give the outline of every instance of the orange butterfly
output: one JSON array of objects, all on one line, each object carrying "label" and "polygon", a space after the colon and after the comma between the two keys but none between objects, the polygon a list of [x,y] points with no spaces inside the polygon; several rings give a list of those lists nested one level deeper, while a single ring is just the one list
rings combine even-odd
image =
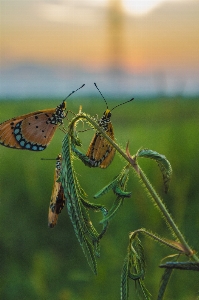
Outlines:
[{"label": "orange butterfly", "polygon": [[61,165],[62,157],[60,153],[56,159],[56,166],[54,176],[54,184],[49,207],[48,220],[48,225],[51,229],[52,228],[56,225],[58,218],[58,214],[61,213],[62,210],[65,204],[65,199],[63,187],[62,188],[61,182],[57,181],[59,178],[61,169]]},{"label": "orange butterfly", "polygon": [[[113,148],[111,144],[99,133],[101,132],[96,132],[89,146],[88,150],[86,154],[90,159],[93,167],[107,168],[109,166],[113,159],[115,154],[115,148]],[[110,120],[111,116],[111,111],[117,107],[133,100],[134,98],[130,99],[130,100],[120,104],[116,106],[111,110],[108,109],[108,107],[107,102],[95,83],[94,84],[98,90],[105,102],[107,107],[102,117],[98,122],[99,125],[113,141],[114,139],[114,135],[113,126]]]},{"label": "orange butterfly", "polygon": [[63,120],[66,116],[65,109],[66,111],[66,104],[65,100],[72,94],[84,86],[83,85],[75,91],[71,92],[62,103],[55,108],[51,109],[41,110],[10,119],[0,124],[0,144],[10,148],[37,151],[41,151],[45,149],[48,145],[53,137],[55,132],[59,125],[63,124]]}]

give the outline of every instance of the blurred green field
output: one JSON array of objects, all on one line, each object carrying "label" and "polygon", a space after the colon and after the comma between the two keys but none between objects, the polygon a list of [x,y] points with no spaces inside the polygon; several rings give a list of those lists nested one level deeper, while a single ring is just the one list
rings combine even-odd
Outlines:
[{"label": "blurred green field", "polygon": [[[64,136],[63,131],[57,130],[54,138],[49,147],[43,152],[19,151],[0,146],[0,270],[0,299],[22,299],[35,300],[40,299],[77,300],[88,299],[92,300],[111,299],[120,299],[120,280],[121,270],[127,247],[129,232],[143,227],[157,233],[165,238],[171,238],[170,233],[132,171],[127,189],[132,192],[132,198],[125,200],[122,208],[110,224],[108,231],[101,242],[101,256],[98,260],[98,277],[94,276],[91,272],[73,231],[66,209],[60,214],[57,226],[52,229],[48,228],[47,223],[48,208],[52,189],[55,161],[42,161],[41,158],[55,158],[61,150],[61,142]],[[128,140],[130,144],[130,150],[133,155],[141,147],[149,148],[165,155],[173,166],[173,175],[169,193],[164,195],[161,175],[157,166],[154,162],[142,159],[140,163],[158,193],[162,196],[174,219],[192,247],[197,251],[199,247],[198,233],[199,229],[199,201],[198,196],[199,166],[199,98],[189,99],[179,97],[173,98],[160,98],[147,100],[139,99],[118,108],[113,111],[112,119],[117,143],[125,149]],[[125,164],[124,160],[117,155],[108,169],[104,170],[87,168],[80,161],[75,160],[74,164],[80,183],[89,196],[89,201],[94,202],[93,195],[117,175]],[[174,252],[146,238],[141,236],[144,248],[147,263],[146,286],[152,294],[152,299],[156,299],[160,280],[163,271],[158,268],[161,259]],[[195,300],[199,295],[198,273],[191,271],[175,271],[170,282],[165,299]],[[27,101],[0,101],[0,123],[12,117],[41,109],[54,107],[60,103],[60,99],[53,100],[39,99]],[[92,98],[82,99],[72,97],[68,99],[68,108],[76,113],[81,103],[85,112],[101,117],[105,107],[103,101]],[[80,137],[83,143],[82,150],[86,151],[93,134],[91,130],[80,133]],[[114,199],[114,195],[110,192],[107,196],[96,201],[110,207]],[[134,288],[134,282],[130,282],[130,299],[137,299]],[[110,108],[127,99],[120,99],[120,101],[108,100]],[[93,218],[96,222],[100,221],[100,216],[93,214]],[[84,130],[84,125],[80,123],[80,128]],[[72,114],[68,114],[68,118],[72,119]]]}]

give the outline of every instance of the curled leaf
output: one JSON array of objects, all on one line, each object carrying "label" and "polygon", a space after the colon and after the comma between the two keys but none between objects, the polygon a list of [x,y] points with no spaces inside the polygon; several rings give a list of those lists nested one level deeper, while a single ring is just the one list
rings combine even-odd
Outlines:
[{"label": "curled leaf", "polygon": [[163,180],[165,192],[166,194],[168,191],[170,182],[172,174],[172,169],[170,164],[166,157],[163,155],[158,153],[158,152],[148,149],[142,149],[137,152],[136,157],[148,158],[152,159],[156,161],[159,167],[163,177]]},{"label": "curled leaf", "polygon": [[144,299],[149,300],[150,298],[150,294],[145,286],[144,282],[145,270],[145,261],[143,248],[141,244],[141,242],[137,236],[138,235],[131,235],[129,239],[129,243],[127,255],[125,259],[122,271],[121,282],[121,299],[128,299],[128,279],[131,279],[135,281],[136,290],[138,294],[142,294],[144,298]]}]

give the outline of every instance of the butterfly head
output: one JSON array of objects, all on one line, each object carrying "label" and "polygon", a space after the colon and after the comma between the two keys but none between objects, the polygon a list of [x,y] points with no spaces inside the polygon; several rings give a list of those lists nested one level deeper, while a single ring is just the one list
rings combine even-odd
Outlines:
[{"label": "butterfly head", "polygon": [[56,109],[55,114],[53,114],[52,121],[52,123],[57,124],[62,124],[63,122],[63,120],[66,116],[65,109],[66,111],[66,102],[64,101],[59,105],[58,105]]},{"label": "butterfly head", "polygon": [[103,115],[106,119],[110,119],[111,115],[111,111],[108,109],[106,109]]},{"label": "butterfly head", "polygon": [[62,110],[66,110],[66,101],[63,101],[60,105],[60,107]]},{"label": "butterfly head", "polygon": [[64,112],[66,109],[66,102],[64,99],[63,102],[59,105],[57,106],[56,111]]}]

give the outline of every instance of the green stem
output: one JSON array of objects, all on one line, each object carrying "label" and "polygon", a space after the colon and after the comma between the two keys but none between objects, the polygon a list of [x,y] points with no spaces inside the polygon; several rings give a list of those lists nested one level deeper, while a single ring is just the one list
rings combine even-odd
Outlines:
[{"label": "green stem", "polygon": [[193,251],[192,251],[179,230],[171,216],[167,210],[163,202],[150,183],[148,179],[144,173],[141,168],[139,168],[140,172],[140,177],[145,185],[148,191],[152,197],[155,202],[157,206],[160,210],[170,227],[177,238],[181,243],[184,247],[185,251],[187,255],[192,255]]},{"label": "green stem", "polygon": [[[195,261],[199,262],[199,258],[193,252],[175,223],[168,211],[163,202],[152,186],[144,173],[141,168],[137,166],[139,171],[140,172],[136,172],[136,173],[141,179],[152,198],[161,212],[170,228],[180,242],[183,246],[186,254],[192,257]],[[78,120],[82,119],[86,119],[97,131],[99,131],[102,136],[107,139],[110,144],[119,152],[122,157],[132,165],[132,158],[131,158],[110,138],[96,122],[94,119],[87,115],[83,113],[80,113],[74,117],[69,125],[69,134],[71,134],[72,135],[74,130],[75,124]],[[133,165],[135,171],[135,164],[134,166]]]}]

